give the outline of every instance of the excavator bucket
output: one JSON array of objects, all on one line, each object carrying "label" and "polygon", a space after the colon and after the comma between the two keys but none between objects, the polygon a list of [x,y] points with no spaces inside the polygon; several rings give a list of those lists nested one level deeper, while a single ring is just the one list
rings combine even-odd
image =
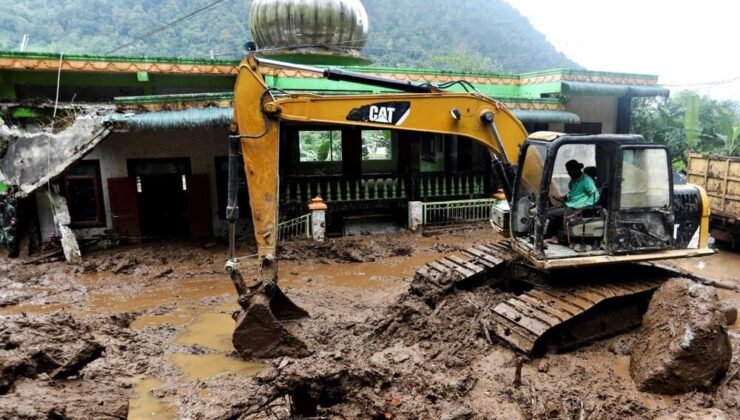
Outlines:
[{"label": "excavator bucket", "polygon": [[296,357],[304,357],[310,355],[305,343],[293,335],[281,321],[292,320],[308,316],[307,312],[293,303],[279,288],[275,287],[274,293],[271,299],[263,294],[254,295],[247,309],[239,312],[236,318],[236,326],[232,338],[234,347],[242,358],[267,358],[283,356]]},{"label": "excavator bucket", "polygon": [[290,332],[282,322],[299,319],[308,316],[307,312],[292,302],[274,282],[268,281],[260,281],[247,288],[237,268],[229,272],[240,296],[239,303],[244,308],[235,315],[236,324],[232,339],[233,345],[242,358],[269,358],[285,356],[292,357],[304,357],[310,354],[305,343]]}]

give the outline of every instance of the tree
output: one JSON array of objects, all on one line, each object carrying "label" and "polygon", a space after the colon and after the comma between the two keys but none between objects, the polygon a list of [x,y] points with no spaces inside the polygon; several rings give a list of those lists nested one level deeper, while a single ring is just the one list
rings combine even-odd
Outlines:
[{"label": "tree", "polygon": [[730,101],[718,101],[706,96],[689,91],[684,91],[669,99],[639,98],[634,99],[631,131],[642,135],[649,141],[666,144],[672,154],[674,170],[685,169],[689,151],[706,154],[739,155],[738,139],[740,135],[740,115],[738,103]]},{"label": "tree", "polygon": [[484,73],[501,72],[502,68],[501,64],[493,61],[490,57],[487,57],[475,52],[460,52],[441,55],[435,55],[427,59],[422,66],[438,70],[464,72],[469,73]]}]

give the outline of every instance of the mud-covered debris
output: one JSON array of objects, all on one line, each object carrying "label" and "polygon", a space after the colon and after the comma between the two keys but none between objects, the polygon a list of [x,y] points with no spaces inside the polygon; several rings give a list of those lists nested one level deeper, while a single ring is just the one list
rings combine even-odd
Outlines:
[{"label": "mud-covered debris", "polygon": [[155,274],[151,277],[152,280],[159,279],[161,279],[169,276],[174,273],[174,270],[170,267],[161,270]]},{"label": "mud-covered debris", "polygon": [[470,408],[460,405],[453,405],[446,410],[440,417],[441,420],[465,420],[470,418],[473,416],[473,412]]},{"label": "mud-covered debris", "polygon": [[413,255],[415,250],[412,245],[394,238],[370,237],[345,237],[324,242],[300,241],[286,242],[280,245],[279,257],[284,260],[296,260],[313,259],[321,261],[333,260],[339,262],[372,262],[384,258],[396,256],[406,256]]},{"label": "mud-covered debris", "polygon": [[111,271],[115,274],[131,274],[136,267],[140,262],[135,258],[124,258],[116,263]]},{"label": "mud-covered debris", "polygon": [[675,394],[687,392],[697,388],[706,388],[726,373],[731,361],[732,352],[726,328],[726,319],[720,308],[716,290],[712,287],[702,285],[686,279],[670,279],[654,295],[643,320],[643,327],[634,345],[630,365],[630,373],[640,390],[664,394]]},{"label": "mud-covered debris", "polygon": [[727,420],[732,419],[724,412],[716,408],[707,408],[709,409],[689,410],[684,410],[658,417],[654,420]]},{"label": "mud-covered debris", "polygon": [[45,374],[54,379],[62,379],[77,375],[80,370],[102,354],[104,347],[95,340],[87,327],[78,323],[69,315],[62,312],[58,312],[50,315],[39,317],[24,317],[20,316],[0,318],[0,394],[8,392],[16,381],[23,378],[34,378],[41,374]]},{"label": "mud-covered debris", "polygon": [[720,308],[725,316],[728,326],[735,323],[737,319],[737,315],[738,311],[736,306],[732,302],[728,301],[724,301],[720,303]]},{"label": "mud-covered debris", "polygon": [[9,419],[127,419],[129,409],[128,396],[124,390],[118,387],[86,380],[43,382],[24,379],[16,384],[12,393],[3,396],[0,400],[0,418]]}]

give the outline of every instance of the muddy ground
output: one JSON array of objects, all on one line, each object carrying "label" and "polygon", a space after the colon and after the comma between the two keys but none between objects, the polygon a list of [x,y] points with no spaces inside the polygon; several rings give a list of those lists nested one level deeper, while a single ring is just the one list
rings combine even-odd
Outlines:
[{"label": "muddy ground", "polygon": [[[233,322],[229,314],[237,308],[232,284],[222,272],[226,249],[221,245],[172,242],[122,247],[88,254],[81,265],[57,263],[23,265],[20,261],[0,259],[0,418],[277,418],[293,416],[328,418],[652,418],[691,413],[722,413],[728,418],[740,418],[740,334],[737,323],[729,328],[734,355],[728,374],[715,386],[672,397],[639,392],[629,375],[630,350],[637,334],[633,331],[583,347],[567,354],[549,354],[533,360],[522,359],[507,347],[486,337],[480,326],[492,307],[509,296],[505,292],[486,286],[442,296],[434,309],[407,292],[416,269],[424,263],[473,244],[495,241],[489,227],[472,228],[420,237],[405,233],[333,240],[318,245],[304,242],[287,243],[281,249],[280,284],[291,298],[311,313],[311,318],[292,326],[314,352],[307,359],[237,360],[230,338]],[[677,262],[683,269],[740,283],[740,255],[722,252],[712,257]],[[740,294],[720,289],[720,297],[740,304]],[[248,260],[245,276],[256,275],[256,260]],[[238,251],[244,255],[255,252],[247,244]]]}]

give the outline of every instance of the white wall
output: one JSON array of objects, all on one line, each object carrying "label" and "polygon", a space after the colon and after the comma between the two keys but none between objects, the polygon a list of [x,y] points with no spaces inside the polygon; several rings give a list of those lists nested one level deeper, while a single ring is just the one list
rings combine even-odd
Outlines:
[{"label": "white wall", "polygon": [[567,111],[575,113],[580,116],[581,122],[602,122],[602,133],[607,134],[611,134],[616,133],[618,105],[618,97],[580,96],[573,96],[568,98]]}]

